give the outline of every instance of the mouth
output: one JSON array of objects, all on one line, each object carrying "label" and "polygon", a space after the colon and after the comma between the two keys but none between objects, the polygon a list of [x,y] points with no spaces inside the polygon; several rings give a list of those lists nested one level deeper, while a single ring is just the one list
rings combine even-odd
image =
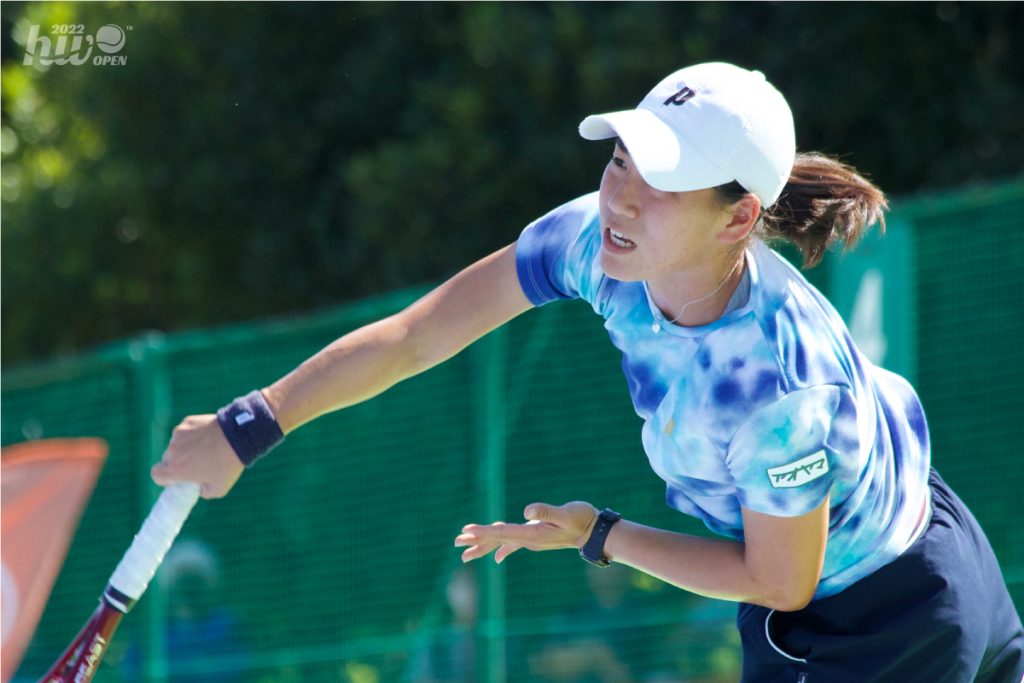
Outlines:
[{"label": "mouth", "polygon": [[612,228],[606,228],[604,232],[604,244],[611,251],[618,253],[628,252],[636,248],[636,243],[631,240]]}]

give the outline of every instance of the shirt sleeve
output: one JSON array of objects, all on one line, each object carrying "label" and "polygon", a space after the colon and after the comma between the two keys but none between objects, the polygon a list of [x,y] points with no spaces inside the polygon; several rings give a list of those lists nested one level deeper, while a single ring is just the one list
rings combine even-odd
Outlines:
[{"label": "shirt sleeve", "polygon": [[857,428],[856,405],[849,391],[843,387],[830,385],[798,390],[753,412],[738,429],[729,445],[726,464],[736,484],[738,498],[743,507],[772,516],[793,517],[810,512],[822,503],[838,477],[849,475],[842,468],[855,467],[856,458],[848,457],[857,451]]},{"label": "shirt sleeve", "polygon": [[524,229],[516,244],[516,268],[521,287],[529,300],[536,306],[560,299],[581,298],[593,303],[603,275],[600,269],[600,254],[601,242],[597,203],[597,193],[579,198],[552,211],[532,223]]}]

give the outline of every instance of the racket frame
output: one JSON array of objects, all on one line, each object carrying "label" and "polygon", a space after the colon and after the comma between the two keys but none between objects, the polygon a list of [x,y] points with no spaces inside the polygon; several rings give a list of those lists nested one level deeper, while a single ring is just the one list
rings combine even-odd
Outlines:
[{"label": "racket frame", "polygon": [[93,677],[121,620],[142,595],[199,497],[199,486],[189,482],[167,487],[161,494],[112,575],[98,606],[68,647],[38,683],[88,683]]}]

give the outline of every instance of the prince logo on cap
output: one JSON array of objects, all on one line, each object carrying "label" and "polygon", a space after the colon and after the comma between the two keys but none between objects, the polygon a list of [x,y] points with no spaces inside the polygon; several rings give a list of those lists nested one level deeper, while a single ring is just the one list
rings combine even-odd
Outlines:
[{"label": "prince logo on cap", "polygon": [[678,106],[683,104],[687,101],[691,99],[696,95],[695,91],[688,87],[683,86],[683,88],[667,99],[662,103],[665,105],[673,104]]}]

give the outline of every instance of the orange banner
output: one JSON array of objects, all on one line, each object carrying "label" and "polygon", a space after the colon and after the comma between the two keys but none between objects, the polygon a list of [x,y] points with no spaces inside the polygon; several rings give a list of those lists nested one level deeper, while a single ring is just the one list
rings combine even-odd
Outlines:
[{"label": "orange banner", "polygon": [[31,639],[66,555],[83,510],[92,493],[107,453],[107,443],[98,439],[51,439],[24,443],[4,448],[0,456],[0,598],[0,632],[3,636],[0,654],[0,679],[5,683],[13,676]]}]

